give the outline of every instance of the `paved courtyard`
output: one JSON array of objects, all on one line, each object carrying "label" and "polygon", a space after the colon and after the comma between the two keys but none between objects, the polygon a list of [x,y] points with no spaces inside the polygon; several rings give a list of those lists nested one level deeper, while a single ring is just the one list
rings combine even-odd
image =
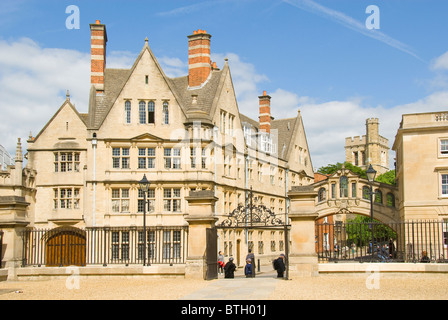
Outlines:
[{"label": "paved courtyard", "polygon": [[241,269],[237,271],[235,279],[219,279],[210,281],[190,280],[175,278],[151,278],[147,277],[129,278],[124,277],[110,278],[97,277],[76,279],[72,278],[53,280],[6,282],[0,282],[0,300],[178,300],[334,300],[406,300],[410,299],[421,300],[448,299],[448,275],[442,274],[422,274],[380,275],[376,278],[372,278],[370,274],[332,275],[322,275],[311,278],[294,278],[290,280],[278,280],[272,271],[261,272],[256,278],[244,278]]}]

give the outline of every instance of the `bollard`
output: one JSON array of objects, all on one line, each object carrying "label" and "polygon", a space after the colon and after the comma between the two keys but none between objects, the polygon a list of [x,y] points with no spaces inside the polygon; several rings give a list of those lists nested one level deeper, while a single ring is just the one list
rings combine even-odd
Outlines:
[{"label": "bollard", "polygon": [[260,271],[260,259],[258,259],[257,270],[259,273]]}]

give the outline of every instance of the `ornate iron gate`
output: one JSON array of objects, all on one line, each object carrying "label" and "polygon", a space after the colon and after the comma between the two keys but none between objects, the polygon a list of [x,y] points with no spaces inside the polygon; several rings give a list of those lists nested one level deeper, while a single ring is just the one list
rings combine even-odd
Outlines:
[{"label": "ornate iron gate", "polygon": [[[290,225],[286,223],[287,219],[286,214],[277,215],[263,204],[258,204],[258,199],[253,197],[252,187],[248,193],[247,205],[239,204],[237,208],[230,213],[226,218],[216,225],[216,229],[229,230],[257,230],[284,231],[284,248],[286,259],[286,267],[285,278],[288,279],[289,275],[289,235]],[[217,265],[217,261],[215,261],[215,265]]]}]

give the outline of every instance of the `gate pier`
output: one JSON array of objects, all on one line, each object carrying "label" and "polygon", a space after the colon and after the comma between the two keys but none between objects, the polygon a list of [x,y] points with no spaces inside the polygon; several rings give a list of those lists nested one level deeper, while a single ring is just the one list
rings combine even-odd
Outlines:
[{"label": "gate pier", "polygon": [[310,277],[318,275],[318,258],[315,249],[315,220],[318,216],[314,204],[317,193],[312,186],[302,186],[298,187],[293,187],[288,194],[290,201],[290,212],[288,216],[291,226],[290,235],[291,247],[289,257],[289,270],[291,277],[298,276]]},{"label": "gate pier", "polygon": [[[202,191],[191,191],[189,195],[186,199],[188,202],[189,213],[185,218],[189,225],[188,242],[188,251],[185,270],[185,278],[194,279],[212,279],[216,275],[207,273],[215,271],[217,276],[217,235],[215,223],[218,219],[215,215],[215,202],[219,199],[214,196],[214,192],[210,190],[204,190]],[[207,268],[208,264],[213,264],[213,267]]]}]

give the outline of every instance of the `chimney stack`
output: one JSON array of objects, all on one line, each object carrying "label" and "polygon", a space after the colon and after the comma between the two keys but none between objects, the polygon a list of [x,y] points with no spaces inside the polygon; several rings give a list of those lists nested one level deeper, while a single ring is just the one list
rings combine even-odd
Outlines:
[{"label": "chimney stack", "polygon": [[104,74],[106,66],[106,50],[107,36],[106,29],[105,25],[98,20],[96,20],[95,24],[90,24],[91,34],[91,83],[95,88],[97,93],[104,93]]},{"label": "chimney stack", "polygon": [[210,41],[211,35],[204,30],[198,30],[193,32],[193,35],[188,36],[189,40],[189,87],[191,88],[200,86],[204,84],[209,77],[212,69],[211,61],[210,56]]},{"label": "chimney stack", "polygon": [[259,117],[260,131],[264,131],[268,133],[270,133],[271,125],[271,118],[272,120],[271,113],[270,103],[271,97],[265,93],[267,92],[265,91],[264,91],[262,96],[259,96]]}]

